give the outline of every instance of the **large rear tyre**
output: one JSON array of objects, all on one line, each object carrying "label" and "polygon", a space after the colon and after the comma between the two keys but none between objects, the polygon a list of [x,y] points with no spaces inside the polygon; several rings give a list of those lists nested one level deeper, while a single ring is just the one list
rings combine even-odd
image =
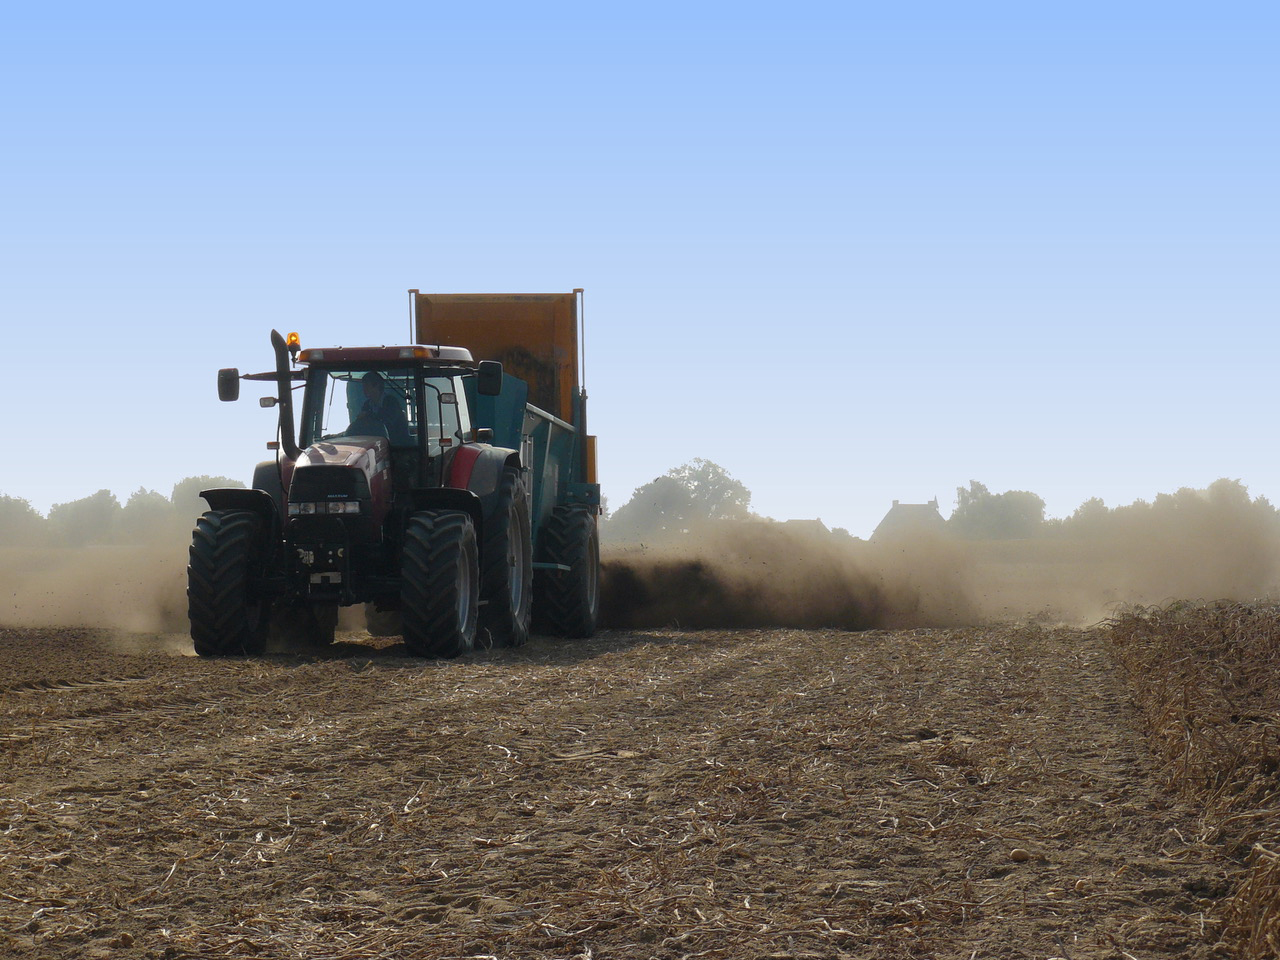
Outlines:
[{"label": "large rear tyre", "polygon": [[406,529],[402,557],[401,614],[404,641],[411,656],[452,658],[471,651],[474,647],[478,616],[479,577],[477,545],[474,526],[468,514],[450,511],[425,511],[412,515]]},{"label": "large rear tyre", "polygon": [[206,512],[197,521],[189,554],[188,575],[188,609],[195,652],[204,657],[252,654],[260,654],[265,647],[269,623],[270,601],[256,594],[254,579],[259,565],[260,519],[249,511],[223,510]]},{"label": "large rear tyre", "polygon": [[599,609],[599,543],[597,517],[590,509],[574,506],[555,507],[540,533],[540,560],[557,564],[568,569],[537,569],[534,581],[534,608],[535,625],[538,631],[569,638],[591,637],[596,632]]},{"label": "large rear tyre", "polygon": [[485,602],[480,611],[480,625],[488,630],[494,646],[519,647],[526,643],[529,637],[533,574],[529,506],[518,470],[508,469],[503,472],[493,516],[485,522],[480,595]]}]

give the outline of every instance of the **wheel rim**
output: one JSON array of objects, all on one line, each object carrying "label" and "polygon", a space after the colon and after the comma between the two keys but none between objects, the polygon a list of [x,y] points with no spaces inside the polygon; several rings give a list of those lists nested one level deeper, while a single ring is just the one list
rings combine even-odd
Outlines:
[{"label": "wheel rim", "polygon": [[520,521],[520,515],[513,501],[510,512],[507,542],[507,565],[509,569],[508,584],[512,611],[519,612],[522,608],[525,589],[524,548],[525,532]]},{"label": "wheel rim", "polygon": [[588,609],[594,613],[597,608],[599,563],[599,545],[596,537],[592,536],[589,543],[587,566],[587,589]]},{"label": "wheel rim", "polygon": [[477,607],[475,594],[476,586],[476,578],[475,574],[476,556],[474,545],[469,544],[458,564],[457,590],[458,594],[458,629],[462,637],[469,638],[474,632]]}]

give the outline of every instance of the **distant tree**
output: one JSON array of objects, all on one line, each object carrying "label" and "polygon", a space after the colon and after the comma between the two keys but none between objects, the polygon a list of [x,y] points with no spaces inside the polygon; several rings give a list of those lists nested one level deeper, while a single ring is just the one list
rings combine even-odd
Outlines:
[{"label": "distant tree", "polygon": [[171,496],[172,510],[176,522],[184,526],[194,524],[196,519],[209,508],[199,494],[201,490],[222,487],[246,487],[243,482],[220,476],[201,475],[186,478],[175,484]]},{"label": "distant tree", "polygon": [[1247,487],[1238,480],[1222,478],[1214,482],[1207,489],[1182,488],[1172,494],[1158,494],[1150,507],[1151,514],[1158,522],[1169,526],[1176,525],[1189,535],[1211,536],[1223,530],[1228,525],[1235,525],[1241,529],[1274,527],[1277,521],[1277,512],[1266,498],[1251,499]]},{"label": "distant tree", "polygon": [[1118,506],[1110,511],[1106,525],[1106,533],[1111,536],[1133,536],[1146,537],[1152,526],[1153,504],[1138,498],[1131,504]]},{"label": "distant tree", "polygon": [[1246,510],[1255,505],[1263,506],[1264,512],[1271,506],[1267,500],[1261,497],[1256,500],[1251,500],[1247,487],[1238,479],[1221,478],[1213,482],[1205,491],[1205,495],[1210,505],[1217,509],[1235,509]]},{"label": "distant tree", "polygon": [[1101,498],[1093,497],[1081,504],[1073,513],[1070,519],[1074,521],[1087,523],[1096,522],[1106,517],[1110,512]]},{"label": "distant tree", "polygon": [[67,503],[54,505],[50,510],[47,522],[54,539],[59,545],[77,547],[110,542],[122,507],[112,491],[103,489],[87,497]]},{"label": "distant tree", "polygon": [[722,520],[729,517],[745,517],[751,504],[751,493],[740,480],[736,480],[718,463],[699,458],[667,471],[667,475],[687,490],[697,516],[709,520]]},{"label": "distant tree", "polygon": [[162,535],[174,525],[174,512],[171,500],[158,492],[141,487],[130,496],[120,512],[117,523],[117,541],[125,543],[141,542],[153,540]]},{"label": "distant tree", "polygon": [[970,539],[1019,539],[1036,535],[1044,521],[1045,503],[1038,495],[1025,491],[1009,491],[994,495],[983,483],[973,480],[968,488],[957,488],[957,507],[947,522],[949,528],[959,537]]},{"label": "distant tree", "polygon": [[1069,536],[1079,536],[1090,535],[1104,530],[1112,518],[1112,513],[1101,498],[1094,497],[1085,501],[1067,518],[1060,525],[1062,532]]},{"label": "distant tree", "polygon": [[44,541],[47,534],[45,518],[25,499],[0,495],[0,545],[11,546],[27,546]]},{"label": "distant tree", "polygon": [[691,524],[694,511],[692,497],[688,489],[670,476],[661,476],[638,488],[630,499],[612,515],[607,528],[610,538],[629,540],[649,538],[683,531]]},{"label": "distant tree", "polygon": [[741,518],[748,516],[751,495],[745,485],[735,479],[719,464],[697,457],[690,462],[668,471],[667,476],[675,480],[689,491],[695,513],[698,518],[712,519]]},{"label": "distant tree", "polygon": [[638,488],[629,501],[612,513],[607,530],[611,538],[623,540],[645,539],[689,530],[710,521],[748,516],[751,494],[743,484],[730,476],[724,468],[707,460],[695,459]]}]

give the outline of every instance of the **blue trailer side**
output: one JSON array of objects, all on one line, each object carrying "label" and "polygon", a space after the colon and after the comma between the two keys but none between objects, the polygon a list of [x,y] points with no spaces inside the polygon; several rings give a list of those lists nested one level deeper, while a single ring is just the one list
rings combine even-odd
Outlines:
[{"label": "blue trailer side", "polygon": [[412,294],[416,336],[421,344],[448,344],[467,348],[477,360],[496,360],[505,366],[500,393],[482,396],[472,382],[467,388],[476,425],[493,431],[493,444],[519,451],[529,496],[534,556],[534,619],[545,631],[568,636],[584,636],[594,632],[598,604],[600,487],[597,479],[595,438],[586,433],[586,395],[581,383],[581,289],[568,294],[424,294],[414,290]]}]

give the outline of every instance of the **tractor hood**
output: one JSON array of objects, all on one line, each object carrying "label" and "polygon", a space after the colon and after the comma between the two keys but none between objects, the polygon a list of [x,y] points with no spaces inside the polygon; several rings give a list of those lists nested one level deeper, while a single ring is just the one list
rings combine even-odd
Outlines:
[{"label": "tractor hood", "polygon": [[379,523],[385,517],[391,495],[390,472],[390,443],[385,437],[347,437],[340,440],[322,441],[312,444],[302,451],[290,470],[286,470],[287,501],[298,504],[354,500],[369,501],[372,517]]},{"label": "tractor hood", "polygon": [[313,467],[353,467],[361,470],[368,479],[387,468],[390,455],[390,445],[387,439],[379,437],[352,437],[338,440],[314,443],[301,452],[295,465],[295,470],[301,472]]},{"label": "tractor hood", "polygon": [[284,464],[285,486],[288,503],[289,529],[286,536],[303,535],[293,527],[298,521],[307,522],[320,515],[345,517],[355,525],[350,532],[358,539],[378,539],[379,526],[387,517],[392,497],[392,446],[386,436],[344,436],[339,440],[321,440],[300,452],[296,461]]}]

